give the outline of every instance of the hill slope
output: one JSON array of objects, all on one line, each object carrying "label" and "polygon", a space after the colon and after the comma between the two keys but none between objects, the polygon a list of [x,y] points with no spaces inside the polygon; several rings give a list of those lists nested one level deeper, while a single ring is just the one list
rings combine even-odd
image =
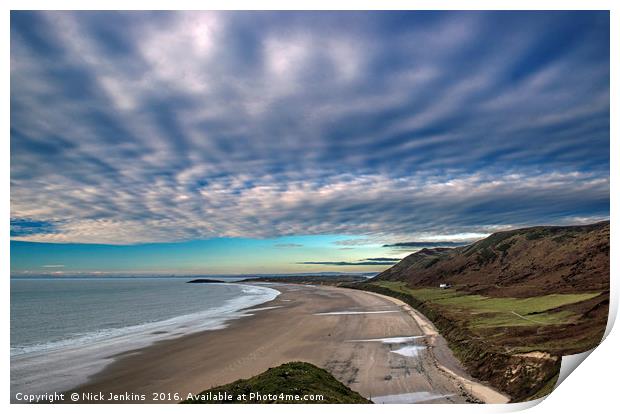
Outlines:
[{"label": "hill slope", "polygon": [[[289,362],[266,371],[249,379],[241,379],[229,384],[217,387],[204,391],[191,400],[184,401],[184,403],[300,403],[306,404],[311,403],[344,403],[348,404],[367,403],[371,402],[335,379],[330,373],[309,363],[301,362]],[[228,394],[230,396],[230,400],[213,400],[212,396]],[[257,394],[263,398],[256,398]],[[316,396],[323,396],[317,400]],[[245,400],[241,396],[246,395]]]},{"label": "hill slope", "polygon": [[[468,246],[451,249],[424,249],[409,256],[369,281],[346,285],[352,288],[368,290],[399,298],[425,314],[435,325],[457,356],[472,375],[511,395],[515,401],[539,398],[552,390],[560,367],[561,356],[584,352],[598,345],[604,332],[608,316],[610,263],[609,258],[609,221],[585,226],[559,227],[536,227],[497,233]],[[440,283],[451,283],[451,289],[439,289]]]},{"label": "hill slope", "polygon": [[579,293],[589,291],[609,291],[609,235],[610,225],[607,221],[590,225],[559,227],[535,227],[496,233],[471,245],[452,249],[424,249],[408,256],[396,265],[377,276],[374,280],[402,281],[411,286],[435,287],[442,283],[450,283],[468,292],[491,296],[527,297],[553,293]]}]

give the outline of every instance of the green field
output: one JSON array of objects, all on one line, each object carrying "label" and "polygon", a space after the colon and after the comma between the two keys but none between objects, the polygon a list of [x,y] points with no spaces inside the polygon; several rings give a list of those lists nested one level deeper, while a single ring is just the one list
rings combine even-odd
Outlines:
[{"label": "green field", "polygon": [[425,288],[415,289],[406,286],[405,282],[378,281],[373,284],[398,292],[410,295],[423,302],[438,306],[448,314],[464,314],[468,316],[468,324],[470,328],[487,328],[511,326],[524,326],[562,324],[569,323],[578,315],[569,311],[552,311],[562,306],[587,300],[599,295],[600,293],[566,294],[555,294],[525,298],[496,298],[460,292],[454,289]]}]

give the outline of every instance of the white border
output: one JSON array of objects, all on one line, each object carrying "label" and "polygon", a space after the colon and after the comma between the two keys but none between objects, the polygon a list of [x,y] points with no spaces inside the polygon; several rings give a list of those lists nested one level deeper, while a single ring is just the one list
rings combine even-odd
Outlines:
[{"label": "white border", "polygon": [[[15,1],[9,0],[3,3],[5,10],[2,18],[4,35],[0,41],[2,50],[5,93],[2,103],[3,128],[6,134],[0,154],[0,165],[5,174],[2,183],[3,236],[0,242],[0,264],[3,268],[3,309],[1,330],[7,352],[9,347],[10,287],[9,283],[10,265],[9,243],[10,191],[10,143],[8,131],[10,120],[10,53],[10,9],[33,9],[77,10],[86,9],[144,9],[161,10],[174,9],[197,10],[209,9],[218,10],[248,9],[271,10],[307,10],[311,9],[330,10],[370,10],[378,8],[389,10],[413,9],[424,10],[611,10],[611,114],[618,113],[618,83],[615,77],[620,73],[619,56],[619,44],[620,2],[608,0],[579,1],[575,0],[512,0],[428,1],[384,0],[380,2],[367,0],[349,1],[330,0],[300,1],[264,0],[259,2],[246,0],[212,1],[177,0],[173,2],[132,0],[91,0],[87,2],[74,0],[56,0],[52,1],[32,0]],[[612,332],[607,338],[569,378],[542,403],[530,409],[531,413],[605,412],[616,405],[617,384],[616,375],[619,369],[617,351],[620,347],[620,339],[617,332]],[[518,406],[426,405],[355,406],[356,411],[362,413],[383,411],[386,407],[391,414],[402,413],[411,414],[412,410],[433,413],[505,412],[528,408],[527,404]],[[250,410],[254,413],[281,412],[290,412],[291,406],[254,405],[245,407],[239,406],[179,406],[130,405],[114,407],[114,410],[128,410],[153,414],[178,410],[185,411],[245,412]],[[618,161],[620,150],[618,142],[618,122],[611,116],[611,204],[610,213],[615,217],[618,207],[619,190],[616,179],[620,176]],[[619,248],[614,242],[618,226],[612,221],[611,275],[612,301],[610,315],[616,315],[618,294],[617,283]],[[48,412],[60,409],[64,412],[75,413],[82,412],[84,408],[76,405],[54,406],[10,405],[9,410],[18,413],[34,411]],[[4,397],[5,404],[9,406],[9,358],[8,351],[2,361]],[[301,413],[314,412],[317,408],[328,413],[350,409],[342,406],[305,406],[295,406],[295,411]],[[105,413],[111,408],[103,405],[88,406],[88,412]]]}]

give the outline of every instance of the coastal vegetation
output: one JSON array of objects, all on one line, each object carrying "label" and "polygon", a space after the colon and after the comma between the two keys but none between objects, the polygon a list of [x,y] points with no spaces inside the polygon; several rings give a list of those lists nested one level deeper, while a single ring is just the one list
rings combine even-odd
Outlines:
[{"label": "coastal vegetation", "polygon": [[341,286],[372,291],[397,298],[417,309],[433,322],[454,353],[473,376],[512,396],[513,402],[542,397],[552,390],[558,375],[562,356],[584,352],[596,346],[602,338],[607,321],[609,301],[609,221],[587,226],[557,227],[538,227],[497,233],[471,245],[452,249],[424,249],[411,255],[369,281]]},{"label": "coastal vegetation", "polygon": [[475,330],[498,327],[548,325],[553,324],[567,324],[578,319],[580,315],[572,311],[557,309],[563,306],[598,297],[602,292],[575,294],[553,294],[534,297],[522,298],[501,297],[497,298],[465,293],[457,290],[431,288],[411,289],[404,282],[386,281],[372,282],[375,285],[413,296],[424,303],[431,304],[441,309],[443,313],[455,317],[459,316],[467,321],[467,326]]},{"label": "coastal vegetation", "polygon": [[371,402],[335,379],[328,371],[305,362],[289,362],[273,368],[251,378],[238,380],[232,383],[212,388],[205,391],[182,403],[232,403],[236,404],[275,403],[296,403],[301,404],[320,403],[366,404]]},{"label": "coastal vegetation", "polygon": [[[572,307],[565,305],[579,305],[604,294],[600,292],[577,294],[563,294],[524,298],[495,298],[469,294],[453,290],[431,289],[410,289],[402,282],[371,282],[364,287],[370,290],[378,290],[390,296],[404,297],[406,302],[415,302],[419,307],[423,307],[454,321],[471,332],[473,337],[486,338],[487,343],[501,345],[502,350],[511,354],[535,351],[566,354],[575,353],[574,350],[584,351],[597,345],[601,336],[588,337],[583,341],[571,341],[567,337],[560,342],[549,335],[544,335],[547,330],[553,331],[561,325],[571,326],[579,322],[583,315],[577,312],[578,306]],[[518,331],[522,335],[514,335]],[[539,338],[529,337],[535,335]]]}]

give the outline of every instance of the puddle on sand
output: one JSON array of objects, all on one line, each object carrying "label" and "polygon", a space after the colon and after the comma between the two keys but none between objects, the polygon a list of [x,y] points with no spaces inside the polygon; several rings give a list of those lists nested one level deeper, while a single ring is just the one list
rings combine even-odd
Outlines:
[{"label": "puddle on sand", "polygon": [[440,394],[436,394],[425,391],[421,392],[417,392],[380,396],[371,398],[372,401],[377,404],[402,404],[421,403],[441,399],[447,398],[455,394],[448,394],[444,395]]},{"label": "puddle on sand", "polygon": [[280,305],[278,306],[261,307],[257,308],[250,309],[247,311],[251,312],[258,311],[269,310],[274,309],[281,308],[284,306]]},{"label": "puddle on sand", "polygon": [[316,313],[313,315],[349,315],[370,314],[378,314],[391,313],[395,313],[402,312],[399,310],[386,310],[382,311],[340,311],[330,312]]},{"label": "puddle on sand", "polygon": [[426,348],[425,346],[415,345],[409,345],[393,350],[389,351],[403,356],[410,357],[417,357],[419,354],[419,352],[425,350]]},{"label": "puddle on sand", "polygon": [[369,339],[349,340],[345,342],[380,342],[386,344],[399,344],[411,342],[416,339],[423,338],[424,335],[420,336],[409,336],[395,337],[377,338]]},{"label": "puddle on sand", "polygon": [[[415,344],[416,340],[417,339],[426,337],[423,335],[419,336],[413,336],[391,337],[367,339],[351,340],[345,342],[380,342],[389,346],[391,352],[407,357],[417,357],[421,351],[425,350],[426,346]],[[392,345],[404,345],[392,350]]]}]

